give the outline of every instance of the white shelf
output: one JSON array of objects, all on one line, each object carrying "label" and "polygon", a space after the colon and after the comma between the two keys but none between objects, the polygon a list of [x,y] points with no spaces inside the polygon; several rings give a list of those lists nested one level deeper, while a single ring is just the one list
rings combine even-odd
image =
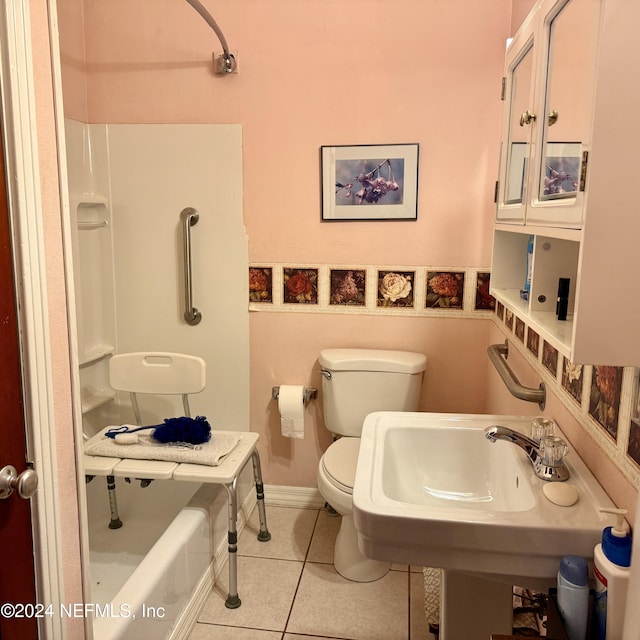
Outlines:
[{"label": "white shelf", "polygon": [[79,220],[77,224],[79,230],[91,230],[103,228],[108,226],[108,221],[104,219],[98,220]]},{"label": "white shelf", "polygon": [[114,347],[110,345],[98,345],[85,351],[80,358],[79,366],[82,367],[87,366],[113,354],[115,351]]},{"label": "white shelf", "polygon": [[542,338],[558,350],[563,355],[570,359],[573,331],[573,317],[569,315],[566,321],[559,321],[554,312],[542,311],[530,311],[528,302],[520,298],[519,290],[504,289],[500,290],[493,289],[491,294],[507,308],[522,320]]},{"label": "white shelf", "polygon": [[108,391],[96,391],[82,390],[81,395],[81,399],[82,413],[85,414],[115,399],[115,393]]},{"label": "white shelf", "polygon": [[497,223],[493,226],[496,231],[502,231],[527,235],[542,236],[578,242],[581,240],[582,232],[580,229],[573,229],[558,227],[552,227],[516,224]]},{"label": "white shelf", "polygon": [[104,196],[96,194],[82,194],[80,195],[71,195],[70,200],[73,205],[77,207],[81,205],[89,206],[100,205],[106,206],[108,203],[108,199]]}]

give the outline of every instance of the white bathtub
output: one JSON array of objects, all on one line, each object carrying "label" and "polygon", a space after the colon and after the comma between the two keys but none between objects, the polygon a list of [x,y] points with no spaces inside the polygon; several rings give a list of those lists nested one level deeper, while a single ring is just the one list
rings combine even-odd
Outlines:
[{"label": "white bathtub", "polygon": [[89,518],[89,534],[94,640],[161,640],[167,637],[180,613],[188,603],[196,587],[210,568],[212,552],[209,510],[219,486],[156,480],[149,487],[141,488],[138,482],[126,483],[118,478],[117,485],[118,507],[123,526],[115,530],[108,529],[109,513],[106,480],[98,476],[86,487]]}]

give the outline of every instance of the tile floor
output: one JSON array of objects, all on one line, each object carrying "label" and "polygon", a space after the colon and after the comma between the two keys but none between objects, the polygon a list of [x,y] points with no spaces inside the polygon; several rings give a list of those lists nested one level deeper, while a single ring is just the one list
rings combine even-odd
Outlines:
[{"label": "tile floor", "polygon": [[329,516],[325,510],[269,506],[266,512],[272,540],[266,543],[257,542],[258,520],[255,510],[238,541],[238,589],[242,604],[240,608],[231,610],[225,608],[227,572],[226,566],[198,616],[198,621],[188,640],[335,640],[431,640],[424,613],[423,578],[422,569],[396,566],[382,579],[371,583],[356,583],[343,579],[333,568],[333,546],[341,518]]}]

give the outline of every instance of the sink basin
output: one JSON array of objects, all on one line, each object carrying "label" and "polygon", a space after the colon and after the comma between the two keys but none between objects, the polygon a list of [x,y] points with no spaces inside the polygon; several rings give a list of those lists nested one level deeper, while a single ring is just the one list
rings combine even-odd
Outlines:
[{"label": "sink basin", "polygon": [[447,424],[435,424],[427,428],[397,427],[386,431],[383,448],[381,489],[387,498],[415,506],[428,506],[435,509],[452,508],[485,512],[524,511],[532,509],[536,504],[535,496],[528,482],[519,480],[529,474],[528,460],[521,460],[514,445],[500,441],[493,445],[485,439],[483,430],[471,427],[450,428]]},{"label": "sink basin", "polygon": [[577,503],[567,508],[553,504],[543,494],[544,481],[536,476],[525,452],[514,444],[502,441],[491,443],[483,436],[486,427],[498,424],[528,434],[531,417],[387,412],[379,412],[368,415],[364,424],[353,493],[354,517],[360,548],[368,556],[375,559],[461,571],[503,582],[540,590],[554,585],[560,560],[565,554],[592,558],[594,546],[600,541],[602,529],[612,523],[598,508],[614,506],[572,447],[565,461],[579,496]]}]

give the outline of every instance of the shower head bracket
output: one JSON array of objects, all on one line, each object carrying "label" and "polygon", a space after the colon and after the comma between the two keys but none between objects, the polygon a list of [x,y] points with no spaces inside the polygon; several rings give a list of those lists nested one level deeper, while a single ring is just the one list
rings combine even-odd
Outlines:
[{"label": "shower head bracket", "polygon": [[216,69],[216,73],[221,75],[232,74],[238,74],[236,57],[231,52],[224,52],[218,56],[214,51],[213,58]]}]

